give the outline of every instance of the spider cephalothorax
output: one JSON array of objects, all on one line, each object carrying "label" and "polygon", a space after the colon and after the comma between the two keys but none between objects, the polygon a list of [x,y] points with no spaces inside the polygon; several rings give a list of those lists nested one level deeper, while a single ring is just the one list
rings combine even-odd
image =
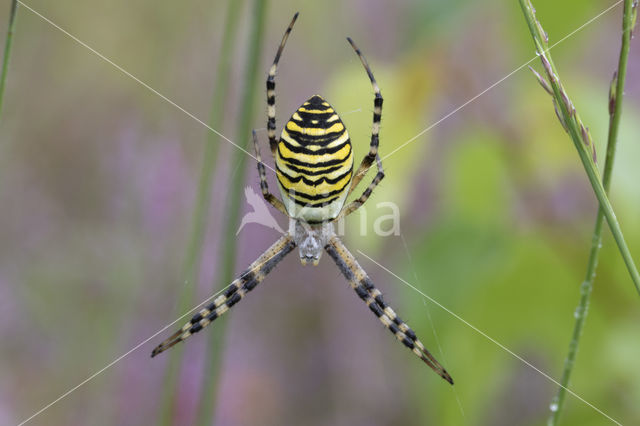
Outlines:
[{"label": "spider cephalothorax", "polygon": [[[452,378],[424,346],[413,331],[387,304],[364,270],[334,232],[334,222],[350,214],[363,205],[384,176],[381,159],[378,154],[379,135],[383,99],[373,74],[362,54],[351,39],[347,38],[366,70],[375,93],[372,132],[369,150],[354,174],[352,148],[348,133],[342,121],[331,105],[318,95],[313,96],[296,110],[284,127],[280,139],[276,139],[275,78],[278,63],[288,37],[297,18],[296,12],[284,35],[269,73],[266,85],[268,113],[267,128],[271,152],[275,159],[276,173],[282,201],[269,192],[264,165],[261,160],[257,137],[254,130],[253,138],[262,193],[265,199],[282,213],[290,218],[289,230],[254,262],[216,298],[180,329],[153,350],[153,357],[201,330],[227,311],[260,283],[279,262],[297,246],[302,263],[317,265],[324,250],[332,258],[357,294],[382,323],[400,341],[449,383],[453,384]],[[344,202],[375,162],[378,171],[371,183],[359,197],[349,203]]]},{"label": "spider cephalothorax", "polygon": [[292,236],[294,241],[299,248],[301,262],[305,266],[309,261],[315,266],[317,266],[323,251],[326,246],[335,235],[334,226],[333,222],[326,222],[313,225],[298,219],[291,219],[289,232]]}]

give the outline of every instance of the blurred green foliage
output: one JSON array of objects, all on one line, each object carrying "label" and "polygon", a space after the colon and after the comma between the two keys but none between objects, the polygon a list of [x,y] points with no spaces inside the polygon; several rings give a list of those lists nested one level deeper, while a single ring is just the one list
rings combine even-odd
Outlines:
[{"label": "blurred green foliage", "polygon": [[[0,133],[0,375],[0,424],[16,424],[168,324],[182,286],[181,273],[206,129],[113,68],[25,9],[20,7]],[[359,235],[359,215],[349,218],[346,239],[353,251],[361,250],[550,376],[560,377],[588,253],[596,203],[575,151],[558,123],[548,98],[525,68],[425,133],[384,161],[387,176],[369,202],[367,236]],[[543,425],[556,385],[366,259],[361,262],[390,302],[452,374],[457,384],[450,387],[387,335],[325,257],[317,268],[302,267],[293,255],[230,314],[213,424],[397,425]],[[494,0],[483,2],[292,2],[270,2],[260,71],[265,76],[284,28],[295,10],[302,12],[282,60],[278,78],[278,126],[312,93],[321,93],[343,115],[358,157],[366,154],[374,99],[367,78],[344,38],[350,34],[368,58],[385,97],[381,143],[383,157],[534,56],[526,25],[516,2]],[[30,0],[29,5],[200,118],[207,118],[226,2],[83,2]],[[625,425],[640,419],[638,301],[614,243],[606,231],[597,279],[571,389]],[[33,420],[32,424],[148,424],[158,413],[165,359],[149,360],[149,351],[165,334],[159,335]],[[619,7],[554,49],[558,67],[600,151],[604,146],[607,123],[607,93],[619,45]],[[632,253],[640,260],[637,119],[640,108],[640,46],[632,42],[627,93],[611,197]],[[210,295],[224,247],[219,247],[226,178],[234,168],[230,146],[220,139],[221,148],[197,294],[202,299]],[[552,39],[557,41],[611,4],[600,0],[537,1],[538,15]],[[184,346],[185,360],[176,400],[175,424],[193,424],[204,364],[205,338],[197,335]],[[277,235],[253,224],[239,233],[237,272],[257,257]],[[376,237],[371,227],[382,201],[392,201],[400,207],[402,237]],[[578,400],[569,396],[563,420],[566,425],[606,425],[606,419]],[[241,81],[232,81],[221,131],[235,141]],[[263,97],[256,104],[255,129],[266,126]],[[242,76],[243,50],[233,54],[234,72]],[[246,10],[238,35],[245,41],[251,16]],[[259,191],[253,163],[245,183]],[[2,9],[0,25],[5,25],[8,10]]]}]

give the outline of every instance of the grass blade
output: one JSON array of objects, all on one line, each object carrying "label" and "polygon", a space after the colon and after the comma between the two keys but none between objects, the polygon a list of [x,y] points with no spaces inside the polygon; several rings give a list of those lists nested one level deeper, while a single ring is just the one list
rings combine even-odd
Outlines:
[{"label": "grass blade", "polygon": [[[576,313],[576,318],[567,356],[565,360],[560,387],[550,406],[552,407],[548,422],[549,426],[556,426],[560,419],[566,395],[566,387],[568,387],[578,350],[580,339],[588,312],[589,301],[593,286],[601,243],[601,238],[604,215],[603,209],[599,206],[596,219],[585,279],[580,288],[580,298]],[[630,40],[635,20],[638,4],[637,0],[625,0],[623,9],[622,40],[617,71],[614,74],[610,88],[609,105],[610,118],[606,153],[602,181],[603,188],[608,194],[614,162],[619,124],[622,113],[622,103],[627,67]]]},{"label": "grass blade", "polygon": [[640,275],[633,260],[614,212],[600,179],[596,164],[595,148],[588,129],[582,122],[566,91],[560,81],[559,75],[553,62],[549,51],[548,38],[541,25],[535,16],[535,11],[530,0],[519,0],[547,78],[548,85],[552,90],[552,96],[558,117],[564,128],[570,136],[577,150],[592,187],[598,200],[602,212],[605,217],[637,291],[640,295]]},{"label": "grass blade", "polygon": [[[236,133],[236,137],[240,145],[249,149],[252,119],[253,119],[258,76],[263,74],[260,69],[261,43],[264,33],[267,0],[254,0],[252,4],[252,12],[251,33],[249,39],[248,57],[245,63],[245,74],[240,116]],[[228,182],[229,203],[224,226],[223,246],[220,272],[215,283],[215,288],[219,288],[231,282],[234,278],[235,270],[237,242],[236,231],[239,225],[241,200],[243,194],[244,176],[248,156],[240,150],[234,150],[232,155],[231,164],[241,173],[239,177],[230,176]],[[198,425],[210,425],[212,420],[219,374],[219,364],[221,359],[224,328],[218,324],[216,333],[210,335],[209,355],[204,374],[205,379],[199,403]],[[223,324],[227,325],[225,318]]]},{"label": "grass blade", "polygon": [[2,111],[3,101],[6,84],[10,56],[13,38],[13,34],[15,25],[15,20],[17,12],[18,0],[12,0],[10,12],[6,39],[3,57],[2,72],[0,76],[0,118]]},{"label": "grass blade", "polygon": [[[218,154],[219,142],[218,138],[213,132],[209,132],[207,138],[199,180],[190,236],[185,257],[182,274],[184,281],[178,304],[178,314],[180,315],[191,307],[196,289],[204,239],[211,200],[211,195],[213,183],[212,179]],[[232,58],[232,52],[234,48],[240,12],[243,2],[237,0],[229,2],[223,33],[221,52],[217,66],[209,124],[213,128],[217,129],[221,127],[223,120],[224,107],[228,92]],[[161,416],[162,424],[167,425],[172,424],[173,418],[174,397],[178,391],[178,378],[183,355],[183,347],[176,347],[170,352],[163,390]]]}]

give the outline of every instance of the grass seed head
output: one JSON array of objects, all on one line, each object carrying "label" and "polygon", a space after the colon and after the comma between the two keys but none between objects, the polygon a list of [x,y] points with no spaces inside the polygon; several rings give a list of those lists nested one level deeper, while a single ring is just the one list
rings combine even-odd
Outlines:
[{"label": "grass seed head", "polygon": [[542,87],[548,94],[553,95],[553,92],[547,81],[536,71],[530,66],[528,67],[535,76]]}]

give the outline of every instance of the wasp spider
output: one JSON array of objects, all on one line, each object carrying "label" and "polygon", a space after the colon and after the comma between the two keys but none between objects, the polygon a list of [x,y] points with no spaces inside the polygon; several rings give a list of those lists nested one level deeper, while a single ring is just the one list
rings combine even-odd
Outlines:
[{"label": "wasp spider", "polygon": [[[407,347],[443,378],[453,385],[453,379],[417,338],[415,333],[387,304],[364,270],[334,232],[334,222],[352,213],[364,204],[384,176],[381,160],[378,152],[380,123],[383,100],[378,85],[366,60],[351,38],[347,38],[365,68],[375,93],[372,132],[369,151],[354,173],[352,145],[344,124],[331,105],[318,95],[314,95],[297,109],[283,129],[279,141],[276,137],[275,80],[278,63],[289,35],[297,18],[296,12],[282,39],[266,81],[268,121],[267,126],[270,149],[275,159],[276,173],[282,201],[269,192],[264,165],[261,159],[255,130],[253,137],[262,194],[267,201],[290,219],[289,231],[269,248],[218,297],[198,313],[185,325],[153,350],[153,357],[201,330],[226,312],[253,290],[278,263],[297,246],[302,264],[310,263],[317,265],[324,249],[337,265],[357,294],[386,327]],[[357,186],[375,161],[377,174],[363,193],[352,202],[345,204],[346,199]]]}]

